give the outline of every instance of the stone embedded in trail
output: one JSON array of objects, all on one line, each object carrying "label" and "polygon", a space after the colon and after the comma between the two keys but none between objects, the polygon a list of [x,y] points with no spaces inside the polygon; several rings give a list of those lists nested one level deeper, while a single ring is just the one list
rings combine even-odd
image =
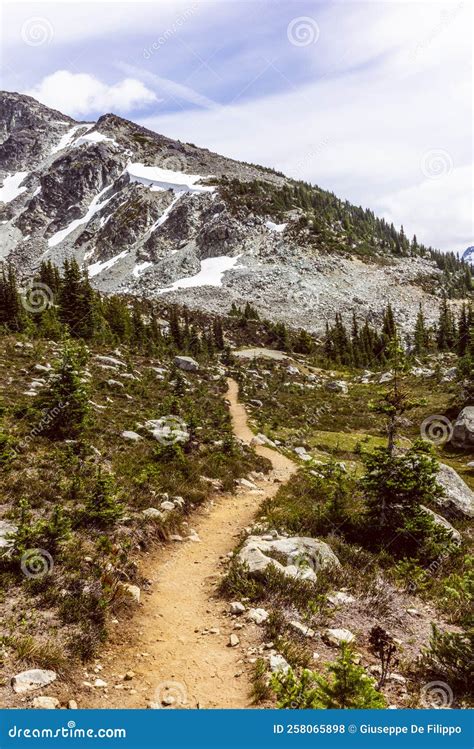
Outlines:
[{"label": "stone embedded in trail", "polygon": [[466,449],[469,448],[474,448],[474,406],[466,406],[459,414],[454,424],[451,441],[454,446]]},{"label": "stone embedded in trail", "polygon": [[240,641],[236,634],[231,634],[229,638],[228,646],[231,647],[235,647],[239,645],[240,643]]},{"label": "stone embedded in trail", "polygon": [[33,708],[38,709],[57,709],[60,705],[59,701],[57,698],[46,696],[38,696],[33,699]]},{"label": "stone embedded in trail", "polygon": [[[339,561],[327,543],[317,540],[317,539],[301,537],[279,538],[273,538],[258,536],[249,536],[237,556],[239,561],[248,566],[250,574],[264,571],[270,564],[287,576],[315,581],[317,572],[322,569],[333,566],[340,566]],[[272,558],[272,553],[285,554],[288,562],[286,566],[279,561]]]},{"label": "stone embedded in trail", "polygon": [[443,528],[451,534],[453,541],[457,544],[461,544],[461,534],[443,517],[424,505],[420,505],[420,509],[426,514],[429,515],[436,525]]},{"label": "stone embedded in trail", "polygon": [[447,514],[455,516],[474,517],[474,493],[453,468],[440,462],[438,472],[436,478],[438,483],[444,488],[445,496],[435,502]]},{"label": "stone embedded in trail", "polygon": [[355,636],[350,630],[342,628],[338,629],[328,629],[323,633],[323,638],[329,645],[337,647],[344,643],[350,643],[355,640]]},{"label": "stone embedded in trail", "polygon": [[19,673],[12,677],[11,683],[14,692],[20,694],[39,689],[48,685],[57,679],[57,673],[51,670],[37,669],[31,669]]},{"label": "stone embedded in trail", "polygon": [[185,356],[176,356],[174,359],[174,364],[179,368],[185,371],[199,371],[199,364],[196,360],[191,357]]},{"label": "stone embedded in trail", "polygon": [[252,482],[245,478],[241,478],[236,480],[236,483],[240,486],[244,488],[246,488],[250,490],[254,490],[258,489],[258,488],[255,483]]}]

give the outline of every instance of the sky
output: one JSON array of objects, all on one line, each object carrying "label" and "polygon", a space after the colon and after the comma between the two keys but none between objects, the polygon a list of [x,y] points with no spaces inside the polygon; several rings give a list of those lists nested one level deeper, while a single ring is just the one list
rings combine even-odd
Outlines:
[{"label": "sky", "polygon": [[158,0],[127,2],[20,2],[3,3],[2,22],[1,89],[23,92],[77,119],[91,121],[110,110],[168,136],[204,147],[234,158],[273,167],[292,177],[306,180],[356,204],[367,207],[427,245],[457,252],[474,243],[472,204],[472,3],[468,0],[446,2],[381,0]]}]

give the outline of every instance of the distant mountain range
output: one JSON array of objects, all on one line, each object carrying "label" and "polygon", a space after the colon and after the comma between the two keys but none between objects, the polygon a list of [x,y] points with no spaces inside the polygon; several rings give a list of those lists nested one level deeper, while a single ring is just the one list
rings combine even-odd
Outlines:
[{"label": "distant mountain range", "polygon": [[0,258],[13,262],[22,278],[31,275],[44,259],[60,265],[73,254],[87,270],[95,286],[106,292],[123,292],[150,297],[162,297],[216,313],[249,302],[268,318],[319,332],[338,310],[348,320],[353,311],[376,322],[388,301],[396,308],[400,325],[411,325],[421,302],[429,320],[435,318],[443,289],[462,295],[467,288],[466,267],[452,254],[447,256],[418,244],[368,210],[356,207],[321,189],[289,179],[274,170],[229,159],[192,144],[172,140],[110,113],[91,123],[78,122],[22,94],[0,92]]}]

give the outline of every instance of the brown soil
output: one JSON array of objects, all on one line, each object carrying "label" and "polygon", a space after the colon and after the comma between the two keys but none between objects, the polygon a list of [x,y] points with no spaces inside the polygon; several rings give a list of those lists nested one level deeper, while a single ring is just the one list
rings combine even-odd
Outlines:
[{"label": "brown soil", "polygon": [[[100,659],[101,671],[90,668],[84,680],[92,682],[98,677],[108,683],[107,689],[84,687],[74,695],[80,707],[141,708],[160,703],[163,696],[170,695],[176,699],[175,706],[210,708],[245,708],[250,706],[250,679],[243,660],[242,648],[252,644],[252,628],[234,630],[235,620],[226,615],[227,605],[215,595],[222,557],[232,551],[242,530],[252,523],[259,505],[264,499],[275,494],[281,482],[287,481],[296,469],[296,465],[280,453],[267,447],[256,447],[257,452],[271,460],[273,468],[267,480],[258,483],[260,492],[243,490],[235,494],[219,494],[191,520],[201,542],[188,541],[167,546],[148,557],[142,567],[142,572],[152,582],[150,594],[143,595],[140,610],[126,628],[123,621],[115,625],[115,633]],[[238,384],[229,378],[227,395],[235,436],[248,443],[254,436],[248,425],[245,407],[238,402]],[[242,639],[237,647],[228,647],[231,632]],[[123,680],[123,675],[131,670],[135,674],[129,681]],[[218,628],[218,633],[206,634],[201,632]]]}]

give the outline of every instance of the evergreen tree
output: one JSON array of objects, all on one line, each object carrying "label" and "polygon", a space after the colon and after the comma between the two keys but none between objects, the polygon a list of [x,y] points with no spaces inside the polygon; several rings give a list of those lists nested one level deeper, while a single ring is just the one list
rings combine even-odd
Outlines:
[{"label": "evergreen tree", "polygon": [[3,265],[0,277],[0,325],[5,325],[11,332],[21,332],[25,326],[25,313],[18,290],[16,276],[13,266],[10,263],[6,268]]},{"label": "evergreen tree", "polygon": [[94,322],[94,295],[88,278],[81,270],[76,260],[73,258],[64,262],[64,272],[59,295],[59,313],[61,321],[68,326],[69,334],[76,338],[90,339],[93,335],[95,327]]},{"label": "evergreen tree", "polygon": [[420,303],[415,325],[414,338],[414,353],[418,356],[422,356],[426,354],[429,346],[429,336],[426,325],[422,307]]}]

